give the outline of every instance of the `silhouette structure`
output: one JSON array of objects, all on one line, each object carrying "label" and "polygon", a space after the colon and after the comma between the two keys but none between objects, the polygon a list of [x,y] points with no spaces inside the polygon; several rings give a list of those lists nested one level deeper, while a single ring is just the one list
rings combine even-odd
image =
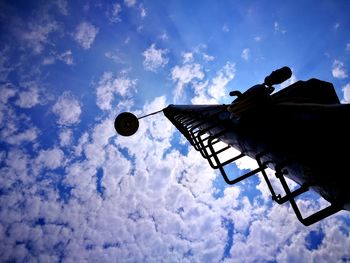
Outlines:
[{"label": "silhouette structure", "polygon": [[[316,79],[311,79],[307,81],[299,81],[275,93],[272,86],[283,82],[291,76],[291,71],[287,66],[271,73],[262,84],[254,86],[243,93],[236,91],[230,92],[231,96],[238,97],[229,105],[170,105],[162,110],[165,115],[186,138],[191,144],[209,163],[212,168],[219,169],[225,181],[230,185],[235,184],[251,176],[261,172],[270,190],[273,200],[281,204],[289,201],[297,217],[303,225],[310,225],[343,209],[350,210],[349,173],[348,156],[350,127],[346,123],[350,116],[350,105],[340,103],[332,84]],[[295,199],[299,195],[311,190],[316,192],[329,202],[329,206],[306,217],[302,215]],[[247,155],[257,161],[257,168],[245,174],[232,179],[227,172],[227,165]],[[271,168],[275,173],[284,190],[283,197],[275,191],[266,172],[266,168]],[[290,178],[300,186],[296,189],[290,189],[284,177]],[[237,156],[227,157],[232,146],[241,152]],[[115,126],[118,132],[118,115],[116,119]]]}]

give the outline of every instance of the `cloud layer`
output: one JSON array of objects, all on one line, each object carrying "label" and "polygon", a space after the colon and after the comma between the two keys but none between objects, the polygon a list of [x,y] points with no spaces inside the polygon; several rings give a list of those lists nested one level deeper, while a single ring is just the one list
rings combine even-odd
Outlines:
[{"label": "cloud layer", "polygon": [[93,43],[97,34],[98,34],[99,29],[90,23],[88,22],[81,22],[76,28],[75,32],[73,36],[74,38],[77,42],[79,44],[85,49],[89,49]]},{"label": "cloud layer", "polygon": [[53,105],[52,111],[57,117],[58,118],[57,123],[61,125],[70,125],[78,123],[80,121],[81,109],[80,103],[74,98],[70,92],[65,92],[58,98],[57,102]]},{"label": "cloud layer", "polygon": [[154,43],[148,49],[144,51],[142,55],[144,56],[143,67],[147,70],[156,72],[158,68],[163,67],[168,63],[168,59],[166,55],[168,51],[165,49],[157,49]]}]

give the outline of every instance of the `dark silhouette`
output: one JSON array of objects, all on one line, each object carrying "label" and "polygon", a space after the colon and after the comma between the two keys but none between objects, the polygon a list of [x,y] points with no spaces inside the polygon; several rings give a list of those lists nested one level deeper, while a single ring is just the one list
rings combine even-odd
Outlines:
[{"label": "dark silhouette", "polygon": [[123,112],[117,116],[114,122],[114,126],[117,132],[121,135],[126,136],[130,136],[136,133],[138,129],[139,125],[139,122],[137,117],[131,113],[129,112]]},{"label": "dark silhouette", "polygon": [[[225,181],[229,184],[235,184],[257,173],[261,172],[271,192],[273,200],[280,204],[289,201],[296,214],[297,218],[305,225],[312,224],[343,209],[350,210],[350,195],[349,188],[350,182],[348,161],[349,157],[350,141],[348,137],[350,133],[350,127],[346,123],[350,116],[350,105],[340,103],[332,84],[316,79],[311,79],[307,81],[299,81],[273,94],[273,85],[281,83],[291,76],[291,72],[288,66],[274,72],[266,78],[263,84],[254,86],[242,94],[238,91],[231,92],[230,96],[238,96],[230,105],[170,105],[163,110],[164,114],[202,155],[214,169],[219,169]],[[329,206],[305,218],[302,215],[294,198],[310,189],[314,190],[331,203]],[[257,168],[237,178],[230,178],[225,170],[225,166],[246,155],[257,160]],[[268,167],[273,169],[285,192],[282,196],[275,192],[265,171]],[[231,147],[238,149],[242,153],[227,160],[220,160],[219,156]],[[284,180],[286,176],[298,184],[299,188],[292,191]],[[225,142],[228,146],[217,147],[220,141]]]}]

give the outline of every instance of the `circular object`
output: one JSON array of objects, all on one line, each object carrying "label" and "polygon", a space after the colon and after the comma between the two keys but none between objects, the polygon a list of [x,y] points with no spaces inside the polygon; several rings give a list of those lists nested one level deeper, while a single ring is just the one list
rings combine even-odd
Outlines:
[{"label": "circular object", "polygon": [[138,118],[133,114],[129,112],[124,112],[120,114],[115,118],[114,126],[117,133],[123,136],[130,136],[136,133],[137,129],[138,131],[139,123]]}]

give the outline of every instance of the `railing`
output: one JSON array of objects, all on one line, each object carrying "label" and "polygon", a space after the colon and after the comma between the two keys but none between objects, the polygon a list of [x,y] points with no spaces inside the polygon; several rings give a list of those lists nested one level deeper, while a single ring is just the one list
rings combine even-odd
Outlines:
[{"label": "railing", "polygon": [[[286,163],[275,163],[271,160],[263,162],[261,159],[267,152],[258,153],[255,157],[258,167],[236,178],[230,178],[224,167],[235,162],[246,155],[243,153],[232,152],[233,147],[221,141],[221,138],[232,132],[229,125],[230,120],[218,118],[220,114],[226,111],[227,105],[205,106],[191,107],[171,105],[163,110],[166,116],[185,137],[196,150],[199,151],[213,169],[218,169],[228,185],[233,185],[254,175],[260,172],[267,184],[272,196],[272,200],[280,204],[289,201],[296,215],[300,222],[307,226],[312,224],[341,210],[342,205],[333,204],[305,218],[302,215],[296,203],[295,198],[309,190],[309,186],[304,184],[295,190],[291,191],[284,177],[288,172]],[[285,192],[284,197],[276,193],[265,170],[268,168],[268,163],[274,167],[276,177],[280,182]],[[226,158],[220,158],[220,156],[226,156]],[[231,151],[231,156],[228,154]]]}]

